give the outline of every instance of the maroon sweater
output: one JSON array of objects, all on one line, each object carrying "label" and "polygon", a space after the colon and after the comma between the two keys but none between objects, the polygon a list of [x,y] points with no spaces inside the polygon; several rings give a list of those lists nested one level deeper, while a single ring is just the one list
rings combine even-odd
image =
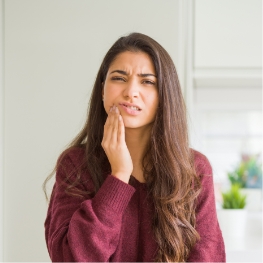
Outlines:
[{"label": "maroon sweater", "polygon": [[[45,234],[48,250],[52,261],[103,262],[150,262],[154,260],[158,247],[151,229],[152,216],[154,212],[152,203],[147,194],[146,184],[141,183],[131,176],[129,185],[109,174],[102,186],[93,198],[85,200],[66,194],[63,187],[58,186],[65,177],[62,169],[58,169],[56,176],[56,182],[53,189],[45,223]],[[201,238],[192,250],[187,261],[192,262],[225,262],[225,247],[216,214],[213,184],[212,169],[206,157],[200,153],[195,151],[195,166],[202,183],[202,191],[199,196],[196,214],[197,218],[197,224],[196,228]],[[78,165],[85,151],[81,149],[73,149],[61,161],[69,172]],[[82,186],[82,189],[93,189],[92,180],[88,180],[87,184]]]}]

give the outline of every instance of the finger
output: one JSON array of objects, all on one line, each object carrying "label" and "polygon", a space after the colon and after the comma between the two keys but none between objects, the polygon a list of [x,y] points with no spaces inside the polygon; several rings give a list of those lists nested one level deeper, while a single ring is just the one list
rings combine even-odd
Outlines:
[{"label": "finger", "polygon": [[125,127],[124,125],[123,118],[120,114],[118,117],[118,143],[125,142]]},{"label": "finger", "polygon": [[104,126],[109,124],[110,123],[110,119],[113,106],[111,106],[109,110],[107,118]]},{"label": "finger", "polygon": [[118,121],[119,111],[117,107],[115,105],[113,112],[113,117],[112,128],[111,139],[111,143],[115,145],[117,143],[118,133]]},{"label": "finger", "polygon": [[111,130],[112,114],[112,107],[111,107],[107,118],[104,126],[104,130],[102,143],[106,143],[110,140],[111,136]]},{"label": "finger", "polygon": [[108,116],[109,120],[109,124],[110,126],[113,122],[114,118],[114,109],[115,105],[113,105],[110,109]]}]

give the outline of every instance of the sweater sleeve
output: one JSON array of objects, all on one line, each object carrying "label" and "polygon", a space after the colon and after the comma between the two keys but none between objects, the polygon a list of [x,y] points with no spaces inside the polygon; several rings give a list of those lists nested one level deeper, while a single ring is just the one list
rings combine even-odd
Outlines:
[{"label": "sweater sleeve", "polygon": [[197,168],[196,166],[197,172],[201,178],[202,189],[199,196],[196,213],[196,229],[200,236],[200,239],[193,248],[187,261],[190,262],[226,262],[225,249],[224,243],[221,231],[218,222],[216,211],[212,170],[210,163],[204,155],[198,156]]},{"label": "sweater sleeve", "polygon": [[[125,183],[111,175],[108,175],[102,186],[93,198],[85,200],[67,194],[59,182],[65,177],[62,170],[58,168],[56,176],[56,181],[52,193],[45,224],[45,229],[46,241],[48,249],[52,262],[109,262],[111,256],[115,251],[118,244],[122,221],[122,216],[135,190],[131,185]],[[64,158],[68,168],[73,165],[72,161],[68,158]]]}]

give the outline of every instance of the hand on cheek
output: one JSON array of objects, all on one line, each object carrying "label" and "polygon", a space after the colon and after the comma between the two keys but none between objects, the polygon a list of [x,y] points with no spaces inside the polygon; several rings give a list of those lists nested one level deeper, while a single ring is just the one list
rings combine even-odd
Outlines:
[{"label": "hand on cheek", "polygon": [[128,183],[131,174],[133,169],[133,165],[131,157],[125,141],[125,130],[123,120],[117,107],[114,104],[110,109],[106,122],[104,126],[104,132],[103,139],[101,144],[107,156],[111,166],[112,175],[125,182]]}]

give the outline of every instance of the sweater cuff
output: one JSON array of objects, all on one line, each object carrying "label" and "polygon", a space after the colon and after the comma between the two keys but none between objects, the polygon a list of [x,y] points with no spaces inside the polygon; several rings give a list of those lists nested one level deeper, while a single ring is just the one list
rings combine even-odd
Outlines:
[{"label": "sweater cuff", "polygon": [[114,212],[119,213],[123,212],[127,206],[131,198],[135,191],[136,191],[134,187],[120,180],[112,175],[108,175],[103,184],[96,194],[93,199],[93,206],[95,207],[99,207],[103,206],[108,208],[110,207],[112,208]]}]

